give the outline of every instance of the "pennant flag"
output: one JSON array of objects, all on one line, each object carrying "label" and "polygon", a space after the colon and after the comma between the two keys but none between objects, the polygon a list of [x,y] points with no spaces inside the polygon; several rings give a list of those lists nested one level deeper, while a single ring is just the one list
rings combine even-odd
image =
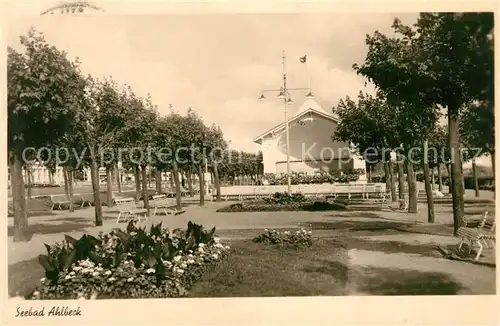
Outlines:
[{"label": "pennant flag", "polygon": [[307,57],[307,55],[303,55],[305,56],[299,58],[300,62],[302,63],[306,63]]}]

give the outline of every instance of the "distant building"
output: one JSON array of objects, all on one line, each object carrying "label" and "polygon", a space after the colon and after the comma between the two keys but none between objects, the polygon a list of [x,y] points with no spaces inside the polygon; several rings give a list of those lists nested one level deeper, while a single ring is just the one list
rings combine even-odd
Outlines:
[{"label": "distant building", "polygon": [[[348,143],[335,142],[330,138],[339,122],[338,118],[328,113],[315,101],[311,99],[307,99],[289,120],[290,158],[290,167],[292,172],[311,174],[321,171],[330,172],[336,171],[346,173],[353,169],[365,169],[365,163],[360,156],[354,154]],[[286,139],[286,123],[284,122],[266,131],[254,139],[255,143],[260,144],[263,157],[264,173],[282,174],[287,172]],[[365,180],[367,175],[363,174],[360,180]]]}]

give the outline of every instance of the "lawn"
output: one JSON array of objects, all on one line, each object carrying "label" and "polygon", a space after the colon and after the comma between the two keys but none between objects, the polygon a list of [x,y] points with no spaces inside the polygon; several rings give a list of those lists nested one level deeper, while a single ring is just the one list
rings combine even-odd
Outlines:
[{"label": "lawn", "polygon": [[234,241],[228,258],[203,277],[201,281],[194,285],[189,294],[190,297],[249,297],[272,296],[338,296],[362,294],[369,295],[445,295],[456,294],[463,288],[447,274],[425,272],[395,268],[381,268],[350,266],[347,253],[348,249],[358,249],[396,253],[410,253],[434,257],[436,252],[434,246],[372,241],[347,237],[319,238],[312,247],[295,249],[291,248],[280,248],[254,243],[250,240],[242,240]]},{"label": "lawn", "polygon": [[[239,238],[243,233],[235,233],[230,241],[231,249],[228,257],[213,269],[209,271],[193,287],[189,293],[189,297],[239,297],[284,296],[325,296],[364,295],[449,295],[469,292],[448,273],[428,272],[405,269],[404,264],[399,268],[387,268],[353,265],[349,261],[348,250],[352,249],[374,251],[390,254],[416,254],[423,257],[439,257],[436,245],[408,244],[400,242],[366,240],[352,236],[353,231],[357,235],[373,235],[373,230],[357,229],[348,233],[331,230],[317,231],[322,233],[330,232],[329,238],[325,233],[322,238],[317,238],[311,247],[283,248],[255,243],[248,239]],[[23,295],[32,290],[44,273],[36,258],[15,264],[9,266],[9,295]],[[381,230],[377,228],[377,234],[394,234],[395,230]],[[227,230],[220,236],[230,236],[231,232]]]}]

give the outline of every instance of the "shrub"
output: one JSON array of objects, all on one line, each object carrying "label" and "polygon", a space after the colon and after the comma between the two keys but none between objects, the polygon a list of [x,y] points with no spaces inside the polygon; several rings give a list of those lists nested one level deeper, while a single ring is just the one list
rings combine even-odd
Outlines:
[{"label": "shrub", "polygon": [[270,231],[266,228],[263,233],[257,236],[253,240],[253,242],[267,244],[273,244],[283,246],[292,246],[296,247],[301,246],[311,246],[313,242],[311,236],[312,232],[310,230],[309,232],[304,229],[294,232],[287,231],[281,232],[274,230]]},{"label": "shrub", "polygon": [[262,212],[267,211],[271,212],[286,211],[320,211],[343,210],[347,210],[347,203],[340,200],[336,200],[333,202],[318,198],[306,198],[301,195],[297,195],[297,199],[293,200],[293,195],[288,198],[283,196],[282,198],[276,199],[273,197],[262,200],[254,200],[235,203],[217,210],[217,212]]},{"label": "shrub", "polygon": [[[364,169],[355,169],[349,172],[351,173],[341,175],[337,172],[330,173],[324,172],[317,173],[313,175],[309,175],[293,173],[291,176],[291,184],[295,185],[302,184],[309,184],[336,183],[344,183],[353,182],[358,180],[360,174],[364,173]],[[285,174],[278,176],[272,173],[267,173],[263,176],[269,183],[271,185],[287,185],[287,175]]]},{"label": "shrub", "polygon": [[263,200],[268,204],[282,204],[297,203],[301,203],[305,201],[306,201],[306,197],[303,194],[299,193],[289,194],[285,192],[281,193],[282,192],[277,192],[272,196]]},{"label": "shrub", "polygon": [[[62,187],[58,184],[44,184],[32,183],[31,186],[31,188],[47,188]],[[25,183],[25,188],[26,188],[30,185],[26,184]]]},{"label": "shrub", "polygon": [[221,244],[218,238],[214,237],[215,228],[207,232],[202,226],[189,222],[186,231],[177,229],[172,232],[158,224],[151,226],[149,232],[144,228],[137,228],[134,223],[130,222],[125,232],[117,228],[106,234],[101,233],[97,238],[86,234],[77,240],[65,235],[65,241],[51,246],[45,244],[48,254],[39,256],[39,261],[46,271],[41,285],[27,299],[66,299],[89,298],[148,298],[185,296],[192,283],[200,277],[206,269],[224,257],[229,247]]}]

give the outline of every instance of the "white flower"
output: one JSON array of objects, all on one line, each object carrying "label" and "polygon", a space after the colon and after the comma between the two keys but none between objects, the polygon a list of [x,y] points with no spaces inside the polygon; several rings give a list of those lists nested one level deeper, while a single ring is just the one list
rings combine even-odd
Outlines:
[{"label": "white flower", "polygon": [[[188,255],[189,258],[193,258],[194,256],[191,254]],[[192,253],[191,249],[190,252]]]},{"label": "white flower", "polygon": [[227,244],[224,248],[227,250],[231,249],[230,248]]},{"label": "white flower", "polygon": [[91,276],[95,277],[99,276],[99,272],[95,272],[91,274],[93,275]]},{"label": "white flower", "polygon": [[214,259],[218,259],[218,255],[217,254],[213,254],[212,256]]},{"label": "white flower", "polygon": [[46,281],[46,278],[44,277],[40,279],[40,282],[43,283]]},{"label": "white flower", "polygon": [[312,233],[312,231],[308,231],[308,234],[311,235]]},{"label": "white flower", "polygon": [[199,248],[198,249],[199,253],[203,254],[204,252],[203,248],[201,247]]},{"label": "white flower", "polygon": [[180,268],[176,270],[177,273],[182,274],[184,273],[184,270]]},{"label": "white flower", "polygon": [[179,255],[177,256],[175,256],[174,259],[175,262],[179,262],[180,261],[182,257]]},{"label": "white flower", "polygon": [[74,276],[75,274],[74,270],[73,272],[72,270],[69,274],[69,275]]},{"label": "white flower", "polygon": [[66,275],[65,278],[65,280],[68,280],[72,278],[72,276],[70,275]]},{"label": "white flower", "polygon": [[113,273],[109,270],[108,270],[103,274],[107,276],[108,276],[112,274]]},{"label": "white flower", "polygon": [[220,238],[218,237],[214,237],[213,239],[216,244],[220,242]]},{"label": "white flower", "polygon": [[192,259],[188,259],[187,262],[187,264],[193,264],[196,262]]},{"label": "white flower", "polygon": [[146,273],[149,274],[155,273],[155,269],[154,268],[150,268],[146,270]]},{"label": "white flower", "polygon": [[110,282],[112,282],[116,280],[114,277],[111,277],[107,280]]},{"label": "white flower", "polygon": [[267,227],[265,230],[264,228],[264,232],[268,232],[268,231]]},{"label": "white flower", "polygon": [[183,262],[183,263],[180,264],[180,267],[183,268],[187,268],[187,264]]},{"label": "white flower", "polygon": [[133,231],[129,233],[131,234],[129,235],[133,236],[137,235],[137,233]]},{"label": "white flower", "polygon": [[39,291],[35,291],[34,293],[33,291],[33,296],[37,296],[36,297],[40,295],[40,292]]},{"label": "white flower", "polygon": [[202,248],[206,245],[204,243],[200,243],[199,246],[199,248]]},{"label": "white flower", "polygon": [[132,282],[134,279],[135,278],[131,277],[127,279],[128,282]]},{"label": "white flower", "polygon": [[188,250],[188,252],[190,255],[188,256],[193,256],[191,254],[194,252],[192,250]]},{"label": "white flower", "polygon": [[284,231],[284,234],[287,235],[289,234],[289,231]]}]

